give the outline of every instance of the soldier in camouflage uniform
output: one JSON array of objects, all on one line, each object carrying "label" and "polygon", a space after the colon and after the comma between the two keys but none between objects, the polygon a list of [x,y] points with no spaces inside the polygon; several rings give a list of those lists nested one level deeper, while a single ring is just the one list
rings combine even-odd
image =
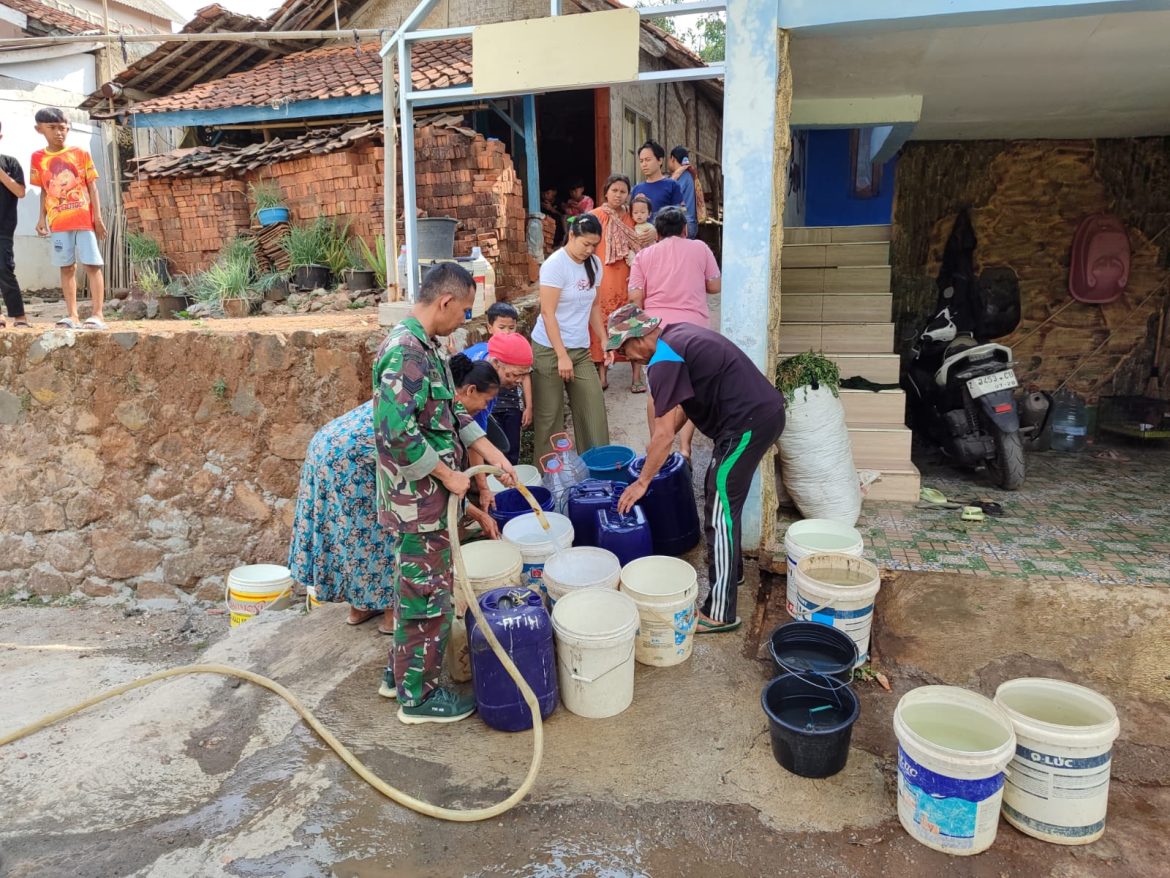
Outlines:
[{"label": "soldier in camouflage uniform", "polygon": [[469,447],[506,472],[504,482],[512,482],[515,473],[504,455],[485,438],[484,432],[455,400],[454,382],[436,336],[446,336],[463,324],[476,290],[472,276],[456,263],[440,263],[426,274],[411,316],[394,328],[381,346],[374,367],[374,425],[377,454],[377,504],[380,523],[396,532],[395,563],[396,608],[394,642],[382,693],[399,697],[399,719],[406,723],[453,722],[474,712],[474,698],[437,686],[453,611],[453,574],[447,516],[449,494],[466,495],[471,480],[460,471]]}]

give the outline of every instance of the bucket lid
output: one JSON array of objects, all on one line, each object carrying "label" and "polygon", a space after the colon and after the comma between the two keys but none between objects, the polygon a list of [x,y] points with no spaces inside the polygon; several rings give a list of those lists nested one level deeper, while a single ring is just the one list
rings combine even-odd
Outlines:
[{"label": "bucket lid", "polygon": [[621,570],[620,559],[612,552],[598,547],[575,547],[562,550],[547,560],[544,569],[544,577],[568,588],[581,588],[594,586],[617,580]]},{"label": "bucket lid", "polygon": [[244,565],[233,569],[229,574],[229,583],[250,587],[259,586],[282,586],[291,582],[291,571],[282,565],[268,564]]},{"label": "bucket lid", "polygon": [[559,634],[594,640],[599,640],[632,635],[639,625],[639,612],[636,604],[629,596],[620,592],[606,589],[587,588],[573,591],[558,600],[552,611],[553,627]]},{"label": "bucket lid", "polygon": [[557,513],[544,512],[549,524],[549,531],[545,531],[534,512],[529,512],[514,518],[505,525],[503,531],[504,538],[510,542],[523,545],[547,543],[553,538],[560,541],[567,537],[571,543],[573,532],[571,521],[565,516]]},{"label": "bucket lid", "polygon": [[697,574],[691,564],[679,558],[660,555],[650,555],[629,562],[622,568],[621,575],[622,589],[636,594],[664,598],[683,594],[695,588],[697,581]]},{"label": "bucket lid", "polygon": [[482,540],[461,546],[463,561],[469,579],[490,579],[503,575],[522,566],[523,560],[520,550],[516,546],[501,540]]}]

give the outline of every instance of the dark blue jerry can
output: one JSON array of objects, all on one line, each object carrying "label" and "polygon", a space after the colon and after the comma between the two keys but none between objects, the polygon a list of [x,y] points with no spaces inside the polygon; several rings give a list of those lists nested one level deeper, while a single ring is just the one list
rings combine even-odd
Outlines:
[{"label": "dark blue jerry can", "polygon": [[[690,464],[680,453],[672,452],[638,504],[643,508],[653,536],[653,554],[679,556],[696,546],[701,538],[700,521],[693,490]],[[630,474],[634,480],[640,477],[645,460],[641,455],[630,466]]]},{"label": "dark blue jerry can", "polygon": [[611,508],[601,510],[596,513],[597,530],[597,547],[608,550],[617,556],[622,567],[634,560],[654,554],[652,534],[652,529],[642,508],[636,504],[626,515],[620,514],[616,508],[619,495],[615,498]]},{"label": "dark blue jerry can", "polygon": [[588,479],[570,488],[568,495],[568,516],[573,526],[575,546],[597,546],[597,511],[611,508],[614,498],[619,495],[623,486],[610,481]]},{"label": "dark blue jerry can", "polygon": [[[479,605],[489,626],[536,696],[542,719],[552,714],[558,703],[557,676],[552,625],[541,596],[529,589],[506,587],[491,590],[479,597]],[[493,652],[482,629],[472,614],[467,613],[468,637],[475,697],[479,714],[485,723],[494,729],[511,732],[532,728],[531,713],[517,686]]]}]

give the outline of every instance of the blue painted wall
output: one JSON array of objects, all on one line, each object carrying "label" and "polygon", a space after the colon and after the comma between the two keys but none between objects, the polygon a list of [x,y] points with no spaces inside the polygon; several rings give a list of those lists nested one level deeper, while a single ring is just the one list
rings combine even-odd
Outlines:
[{"label": "blue painted wall", "polygon": [[850,151],[851,131],[847,129],[815,129],[808,131],[808,145],[805,160],[805,225],[814,226],[885,224],[891,221],[896,159],[886,162],[878,197],[864,199],[851,197]]}]

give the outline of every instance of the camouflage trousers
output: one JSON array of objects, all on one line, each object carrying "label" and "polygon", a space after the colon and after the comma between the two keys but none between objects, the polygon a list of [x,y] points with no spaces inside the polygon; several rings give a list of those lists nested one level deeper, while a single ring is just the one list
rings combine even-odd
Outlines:
[{"label": "camouflage trousers", "polygon": [[453,575],[449,533],[445,530],[426,533],[403,533],[398,536],[394,552],[395,569],[394,586],[397,602],[394,618],[394,640],[389,660],[394,671],[399,703],[408,707],[419,704],[437,687],[453,615]]}]

